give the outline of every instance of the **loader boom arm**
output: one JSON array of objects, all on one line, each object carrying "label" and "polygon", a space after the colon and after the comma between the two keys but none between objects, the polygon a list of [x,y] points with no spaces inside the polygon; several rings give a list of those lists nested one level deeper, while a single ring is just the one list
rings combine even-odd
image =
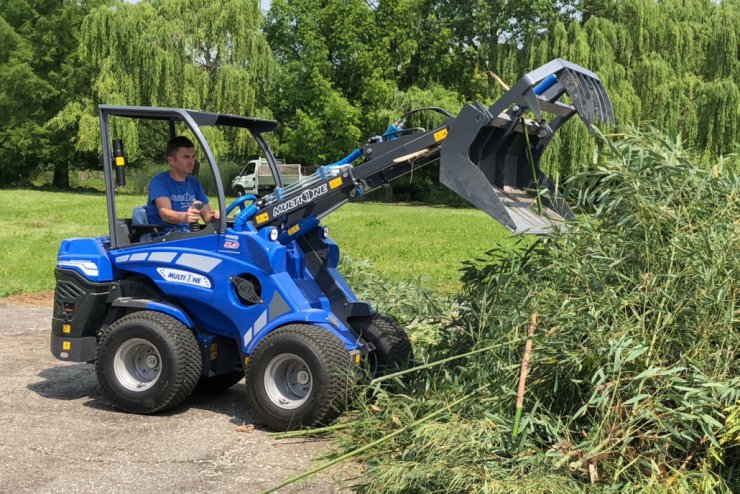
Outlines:
[{"label": "loader boom arm", "polygon": [[[237,217],[237,224],[244,224],[247,219],[256,230],[270,225],[279,229],[281,242],[286,243],[299,237],[318,224],[319,220],[347,202],[361,199],[366,194],[400,177],[441,159],[440,181],[464,198],[515,232],[542,234],[574,215],[559,195],[554,184],[539,168],[539,160],[556,131],[573,115],[579,115],[590,131],[595,121],[614,123],[613,110],[605,89],[596,75],[583,68],[560,59],[556,59],[526,75],[488,109],[479,103],[465,105],[457,117],[449,117],[439,128],[366,144],[339,163],[322,167],[315,173],[288,187],[276,189],[273,193],[256,201]],[[367,161],[356,167],[348,162],[362,155]],[[523,116],[527,108],[535,115],[535,120],[526,120]],[[559,101],[565,95],[569,95],[571,103]]]}]

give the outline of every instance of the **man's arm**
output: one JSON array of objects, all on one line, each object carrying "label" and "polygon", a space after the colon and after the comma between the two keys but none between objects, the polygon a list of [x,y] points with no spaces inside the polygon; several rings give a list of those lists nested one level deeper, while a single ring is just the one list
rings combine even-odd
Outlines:
[{"label": "man's arm", "polygon": [[205,223],[207,223],[218,220],[220,217],[220,211],[212,211],[209,205],[207,203],[200,211],[202,217]]},{"label": "man's arm", "polygon": [[214,212],[210,207],[208,198],[200,183],[197,179],[193,177],[193,181],[195,182],[196,190],[195,195],[196,199],[201,201],[204,205],[200,211],[201,216],[206,224],[213,221],[218,220],[220,216],[219,212]]},{"label": "man's arm", "polygon": [[[167,197],[160,197],[155,199],[155,205],[161,218],[164,222],[173,224],[192,223],[198,222],[201,212],[191,207],[186,212],[173,211],[170,199]],[[203,209],[211,209],[206,205]]]}]

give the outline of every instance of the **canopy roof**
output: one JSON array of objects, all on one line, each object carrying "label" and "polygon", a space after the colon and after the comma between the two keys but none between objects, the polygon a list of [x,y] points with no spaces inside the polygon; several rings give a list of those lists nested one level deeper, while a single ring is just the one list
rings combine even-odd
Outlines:
[{"label": "canopy roof", "polygon": [[123,117],[175,121],[186,121],[186,114],[199,126],[205,126],[212,125],[245,128],[257,133],[273,131],[277,126],[277,122],[273,120],[266,120],[241,116],[173,108],[131,106],[99,105],[99,108],[103,114]]}]

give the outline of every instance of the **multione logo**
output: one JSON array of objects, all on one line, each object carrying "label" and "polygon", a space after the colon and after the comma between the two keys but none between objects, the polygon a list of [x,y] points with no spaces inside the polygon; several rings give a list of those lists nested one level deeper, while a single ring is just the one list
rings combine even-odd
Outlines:
[{"label": "multione logo", "polygon": [[211,288],[210,280],[205,276],[190,272],[166,268],[158,268],[157,270],[164,280],[171,282],[192,285],[207,288]]},{"label": "multione logo", "polygon": [[273,208],[272,216],[275,217],[288,212],[328,192],[328,185],[325,183],[314,188],[305,191],[298,196],[282,203]]}]

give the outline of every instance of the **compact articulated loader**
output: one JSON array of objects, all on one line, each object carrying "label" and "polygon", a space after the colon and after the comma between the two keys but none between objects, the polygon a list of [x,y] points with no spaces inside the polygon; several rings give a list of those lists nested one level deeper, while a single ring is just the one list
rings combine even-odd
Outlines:
[{"label": "compact articulated loader", "polygon": [[[271,428],[281,430],[328,423],[339,415],[358,378],[358,365],[377,373],[408,362],[412,349],[404,330],[357,298],[338,271],[339,249],[319,222],[325,215],[404,175],[440,159],[441,182],[515,232],[545,233],[573,215],[550,179],[539,170],[538,161],[557,129],[576,113],[589,128],[595,122],[613,122],[611,103],[597,75],[559,58],[526,75],[491,107],[471,103],[434,130],[403,129],[403,119],[341,161],[321,168],[298,182],[284,188],[274,157],[261,135],[276,128],[276,122],[245,117],[168,108],[99,106],[110,232],[106,237],[64,239],[58,253],[51,351],[60,360],[94,363],[102,393],[117,409],[149,415],[183,402],[196,386],[225,390],[246,376],[247,391],[254,413]],[[151,235],[156,227],[121,217],[116,210],[115,188],[125,183],[123,144],[110,137],[108,121],[110,116],[166,121],[173,136],[176,122],[187,125],[205,155],[216,182],[221,219],[195,231]],[[244,128],[251,132],[271,166],[278,188],[265,197],[242,196],[228,206],[214,156],[200,129],[210,125]],[[523,113],[531,110],[534,120],[524,120]],[[363,164],[350,164],[362,156]],[[571,103],[559,101],[566,94]]]}]

